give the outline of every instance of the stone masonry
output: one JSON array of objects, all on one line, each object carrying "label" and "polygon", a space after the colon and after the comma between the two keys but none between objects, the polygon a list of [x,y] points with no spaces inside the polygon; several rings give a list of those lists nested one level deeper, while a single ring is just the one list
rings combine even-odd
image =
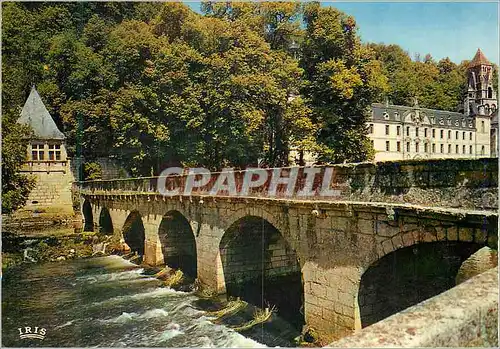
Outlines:
[{"label": "stone masonry", "polygon": [[[429,242],[464,242],[497,248],[498,228],[498,216],[495,210],[478,209],[483,201],[478,197],[474,210],[447,206],[422,205],[424,199],[420,198],[417,205],[411,203],[383,201],[382,193],[378,202],[312,199],[249,197],[182,196],[164,197],[153,191],[149,193],[142,188],[136,191],[115,189],[110,181],[99,181],[81,185],[82,204],[86,199],[91,205],[95,224],[103,208],[108,208],[116,234],[120,234],[125,221],[132,211],[139,211],[145,230],[145,262],[152,265],[161,265],[168,256],[163,256],[159,228],[165,214],[174,211],[182,215],[189,223],[196,242],[197,274],[199,281],[223,294],[226,290],[225,278],[220,247],[225,235],[235,223],[246,217],[259,217],[266,221],[279,232],[286,243],[294,253],[302,274],[304,293],[304,311],[306,324],[316,329],[324,339],[334,339],[344,336],[361,327],[358,293],[362,276],[367,269],[383,257],[401,248]],[[458,170],[461,184],[465,183],[471,192],[489,194],[492,183],[498,183],[492,164],[488,164],[488,182],[478,182],[477,177],[468,178],[464,167]],[[434,175],[427,164],[412,164],[405,167],[412,173],[404,178],[413,178],[418,169],[427,168],[427,176],[433,179]],[[405,181],[406,193],[420,191],[425,194],[428,186]],[[450,185],[442,190],[447,193],[453,192],[456,181],[453,177]],[[364,178],[382,176],[369,170]],[[432,187],[430,199],[439,193]],[[439,164],[433,161],[432,168],[439,170]],[[350,171],[357,173],[363,172],[353,167]],[[458,166],[447,161],[445,166]],[[497,203],[487,202],[488,208]],[[476,183],[477,187],[471,187],[469,183]]]}]

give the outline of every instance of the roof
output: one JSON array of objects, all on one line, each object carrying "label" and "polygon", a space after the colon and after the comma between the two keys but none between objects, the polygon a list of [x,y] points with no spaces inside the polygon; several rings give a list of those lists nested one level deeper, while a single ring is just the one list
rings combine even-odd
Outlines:
[{"label": "roof", "polygon": [[483,53],[479,47],[474,57],[470,63],[469,62],[469,67],[474,67],[482,65],[492,65]]},{"label": "roof", "polygon": [[[414,106],[413,107],[378,103],[371,104],[372,120],[376,122],[378,121],[385,122],[403,124],[413,123],[427,125],[450,129],[467,130],[474,128],[473,118],[458,112],[431,109]],[[418,110],[418,121],[417,123],[415,117]]]},{"label": "roof", "polygon": [[21,115],[17,121],[18,123],[30,125],[32,128],[37,139],[53,139],[62,140],[66,138],[62,132],[58,128],[53,119],[49,113],[35,87],[33,86],[22,110]]}]

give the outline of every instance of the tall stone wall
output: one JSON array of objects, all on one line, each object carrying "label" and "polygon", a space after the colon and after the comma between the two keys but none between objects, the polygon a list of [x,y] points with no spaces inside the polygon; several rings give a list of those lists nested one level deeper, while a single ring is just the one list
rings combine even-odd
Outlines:
[{"label": "tall stone wall", "polygon": [[71,169],[71,164],[69,160],[68,161],[31,163],[25,165],[21,172],[34,177],[36,181],[35,187],[30,193],[26,203],[26,208],[30,208],[54,206],[72,206],[72,182],[75,180]]}]

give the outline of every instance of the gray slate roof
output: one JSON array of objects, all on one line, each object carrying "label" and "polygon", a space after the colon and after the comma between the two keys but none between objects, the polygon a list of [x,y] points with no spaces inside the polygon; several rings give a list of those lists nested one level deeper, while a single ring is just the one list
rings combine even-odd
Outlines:
[{"label": "gray slate roof", "polygon": [[34,86],[33,86],[22,110],[21,115],[17,121],[18,123],[30,125],[32,128],[37,139],[47,139],[64,140],[66,137],[58,128],[45,106]]},{"label": "gray slate roof", "polygon": [[[458,112],[439,110],[431,109],[420,107],[415,107],[385,104],[379,103],[374,103],[371,105],[373,120],[376,121],[393,122],[400,123],[404,120],[405,116],[417,110],[420,112],[421,117],[425,116],[429,118],[434,118],[435,123],[430,125],[436,125],[436,127],[455,129],[470,129],[470,124],[473,120],[473,118]],[[440,125],[439,121],[443,119],[444,123]],[[399,119],[395,116],[399,114]],[[465,125],[461,122],[465,120]]]}]

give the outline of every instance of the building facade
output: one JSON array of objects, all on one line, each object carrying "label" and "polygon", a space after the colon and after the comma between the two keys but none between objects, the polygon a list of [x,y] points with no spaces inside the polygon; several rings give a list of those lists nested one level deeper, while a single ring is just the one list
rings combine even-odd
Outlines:
[{"label": "building facade", "polygon": [[498,132],[498,103],[497,94],[493,87],[493,66],[486,58],[479,48],[468,68],[468,86],[464,101],[458,112],[437,110],[420,107],[416,98],[412,107],[376,103],[372,104],[370,120],[368,126],[368,131],[375,153],[375,161],[411,159],[450,158],[470,158],[498,156],[497,136]]}]

